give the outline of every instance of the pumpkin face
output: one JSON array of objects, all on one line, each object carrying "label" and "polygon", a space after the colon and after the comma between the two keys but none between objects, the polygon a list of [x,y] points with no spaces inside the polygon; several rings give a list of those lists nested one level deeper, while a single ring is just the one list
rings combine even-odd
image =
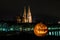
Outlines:
[{"label": "pumpkin face", "polygon": [[39,23],[35,26],[34,30],[34,34],[37,36],[45,36],[47,34],[48,30],[47,26],[41,23]]}]

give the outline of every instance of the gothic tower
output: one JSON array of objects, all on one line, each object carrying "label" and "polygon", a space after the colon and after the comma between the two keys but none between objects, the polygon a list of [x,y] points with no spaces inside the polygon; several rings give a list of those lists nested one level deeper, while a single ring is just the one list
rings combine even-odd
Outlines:
[{"label": "gothic tower", "polygon": [[32,17],[30,9],[30,6],[28,6],[27,18],[28,22],[28,23],[32,23]]},{"label": "gothic tower", "polygon": [[22,23],[26,23],[27,22],[26,13],[26,7],[24,7],[24,12],[22,20]]}]

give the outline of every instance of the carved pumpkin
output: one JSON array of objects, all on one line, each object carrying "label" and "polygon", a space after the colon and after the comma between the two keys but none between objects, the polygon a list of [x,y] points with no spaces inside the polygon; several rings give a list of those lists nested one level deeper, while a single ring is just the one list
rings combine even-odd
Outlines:
[{"label": "carved pumpkin", "polygon": [[48,30],[47,26],[42,23],[38,23],[37,25],[36,23],[34,30],[34,34],[37,36],[45,36],[47,34]]}]

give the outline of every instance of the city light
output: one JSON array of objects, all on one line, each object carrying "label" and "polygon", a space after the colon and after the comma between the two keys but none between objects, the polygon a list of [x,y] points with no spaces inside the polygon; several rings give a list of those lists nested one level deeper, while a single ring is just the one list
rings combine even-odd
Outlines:
[{"label": "city light", "polygon": [[[10,25],[10,27],[7,23],[1,24],[0,22],[0,32],[8,32],[12,31],[25,32],[33,32],[35,27],[33,27],[37,25],[33,25],[32,23],[32,25],[28,24],[25,25],[27,26],[23,25],[19,24],[21,25]],[[48,33],[45,35],[54,36],[60,36],[60,26],[46,26],[48,30]],[[40,33],[44,33],[46,31],[42,32],[44,29],[47,29],[42,26],[44,25],[40,25],[36,28],[39,28],[41,26],[39,34]]]}]

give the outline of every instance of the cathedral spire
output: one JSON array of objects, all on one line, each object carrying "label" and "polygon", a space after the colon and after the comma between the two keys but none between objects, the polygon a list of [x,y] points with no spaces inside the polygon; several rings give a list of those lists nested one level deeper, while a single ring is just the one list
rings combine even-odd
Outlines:
[{"label": "cathedral spire", "polygon": [[26,7],[24,7],[24,12],[23,17],[27,18],[26,17]]},{"label": "cathedral spire", "polygon": [[22,20],[23,18],[22,23],[26,23],[26,19],[27,21],[26,16],[26,7],[24,5],[24,12],[23,16]]},{"label": "cathedral spire", "polygon": [[28,11],[27,15],[28,23],[32,23],[32,14],[31,16],[30,6],[28,6]]}]

